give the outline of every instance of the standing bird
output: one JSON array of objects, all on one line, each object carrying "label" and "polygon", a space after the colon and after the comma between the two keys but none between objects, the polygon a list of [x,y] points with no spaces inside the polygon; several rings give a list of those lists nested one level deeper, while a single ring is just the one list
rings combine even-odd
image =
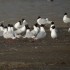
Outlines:
[{"label": "standing bird", "polygon": [[46,32],[44,28],[44,25],[42,23],[40,26],[40,30],[36,37],[34,38],[35,40],[44,38],[45,36],[46,38]]},{"label": "standing bird", "polygon": [[[67,15],[67,13],[64,13],[63,22],[67,24],[68,26],[69,27],[70,25],[69,25],[70,23],[70,19]],[[69,31],[69,30],[68,28],[68,33]]]},{"label": "standing bird", "polygon": [[8,30],[9,33],[11,30],[11,25],[9,23],[7,28]]},{"label": "standing bird", "polygon": [[52,28],[51,31],[51,38],[53,38],[53,39],[57,38],[57,32],[55,26],[50,27]]},{"label": "standing bird", "polygon": [[66,23],[70,23],[70,19],[67,15],[67,13],[64,13],[63,22]]},{"label": "standing bird", "polygon": [[11,23],[10,27],[12,32],[14,32],[14,27]]},{"label": "standing bird", "polygon": [[34,38],[35,37],[31,32],[29,26],[27,26],[26,29],[26,34],[22,37],[25,38]]},{"label": "standing bird", "polygon": [[37,35],[39,31],[39,26],[38,23],[34,24],[33,29],[31,32],[31,34],[32,32],[35,37]]},{"label": "standing bird", "polygon": [[[15,36],[14,33],[11,31],[11,27],[9,26],[8,27],[4,27],[3,36],[4,38],[9,39],[10,38],[10,39],[15,39],[16,37]],[[9,27],[9,28],[8,28]]]},{"label": "standing bird", "polygon": [[52,23],[51,21],[50,30],[51,32],[52,26],[55,26],[53,21]]},{"label": "standing bird", "polygon": [[8,30],[6,26],[5,25],[3,32],[3,37],[7,39],[7,37],[8,37],[6,33],[7,33]]},{"label": "standing bird", "polygon": [[3,31],[4,27],[3,22],[0,26],[0,31]]},{"label": "standing bird", "polygon": [[21,21],[18,21],[14,26],[15,29],[19,29],[21,26]]},{"label": "standing bird", "polygon": [[0,26],[0,36],[3,36],[4,25],[2,23]]}]

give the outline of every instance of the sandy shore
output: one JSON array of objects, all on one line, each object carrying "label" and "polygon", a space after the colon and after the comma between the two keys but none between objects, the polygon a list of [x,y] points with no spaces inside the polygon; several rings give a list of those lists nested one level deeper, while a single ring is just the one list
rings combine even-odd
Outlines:
[{"label": "sandy shore", "polygon": [[61,68],[65,68],[66,66],[66,69],[69,68],[70,64],[70,33],[67,32],[67,28],[59,28],[59,37],[56,39],[52,39],[50,36],[50,32],[47,28],[46,30],[47,34],[46,38],[43,38],[45,39],[35,41],[31,39],[21,39],[23,38],[13,40],[9,39],[0,38],[0,69],[3,70],[15,70],[13,69],[18,70],[46,70],[44,69],[52,70],[51,68],[55,68],[53,70],[55,69],[56,70],[58,68],[60,70]]}]

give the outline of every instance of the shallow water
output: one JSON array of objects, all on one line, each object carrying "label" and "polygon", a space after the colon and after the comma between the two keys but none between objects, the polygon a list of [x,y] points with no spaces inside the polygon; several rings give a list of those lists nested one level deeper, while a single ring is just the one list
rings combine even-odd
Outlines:
[{"label": "shallow water", "polygon": [[59,26],[63,26],[62,18],[64,13],[67,12],[68,12],[68,15],[70,15],[69,10],[70,12],[70,0],[55,0],[52,2],[51,2],[47,0],[0,0],[0,21],[3,21],[4,19],[5,23],[3,24],[12,23],[13,24],[18,20],[22,18],[25,18],[30,24],[34,24],[35,23],[38,16],[40,15],[42,17],[46,18],[47,17],[51,20],[55,21],[56,24],[62,24]]}]

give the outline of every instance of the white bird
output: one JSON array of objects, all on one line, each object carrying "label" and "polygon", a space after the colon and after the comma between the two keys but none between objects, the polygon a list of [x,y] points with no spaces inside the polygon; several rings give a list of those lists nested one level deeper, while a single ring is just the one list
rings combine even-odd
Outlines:
[{"label": "white bird", "polygon": [[3,36],[4,38],[9,39],[9,38],[13,39],[17,38],[13,35],[15,34],[11,32],[11,28],[8,32],[8,28],[6,27],[4,27]]},{"label": "white bird", "polygon": [[[10,30],[11,28],[10,32],[14,35],[15,39],[18,38],[22,37],[21,36],[21,35],[17,33],[17,29],[15,33],[13,25],[10,25]],[[19,27],[18,31],[20,29]]]},{"label": "white bird", "polygon": [[0,31],[3,31],[4,27],[4,25],[2,23],[0,26]]},{"label": "white bird", "polygon": [[11,23],[10,28],[13,33],[14,31],[14,27]]},{"label": "white bird", "polygon": [[70,32],[70,28],[69,27],[68,32]]},{"label": "white bird", "polygon": [[70,19],[67,15],[67,13],[65,13],[63,18],[63,22],[66,23],[70,23]]},{"label": "white bird", "polygon": [[51,24],[52,21],[49,21],[47,17],[46,19],[39,17],[41,16],[38,16],[37,21],[37,22],[39,25],[44,24],[44,25]]},{"label": "white bird", "polygon": [[[70,19],[67,15],[67,13],[65,13],[63,18],[63,22],[67,24],[69,28],[70,25],[68,24],[70,23]],[[68,33],[70,30],[70,29],[68,29]]]},{"label": "white bird", "polygon": [[45,32],[44,26],[45,25],[41,24],[39,33],[37,35],[34,39],[36,40],[39,39],[46,37],[46,30]]},{"label": "white bird", "polygon": [[44,24],[46,24],[46,20],[42,18],[39,16],[38,15],[37,22],[39,25]]},{"label": "white bird", "polygon": [[16,34],[20,34],[26,31],[26,27],[29,25],[25,25],[20,28],[14,31]]},{"label": "white bird", "polygon": [[35,37],[31,32],[29,26],[27,26],[26,29],[26,34],[22,37],[25,38],[34,38]]},{"label": "white bird", "polygon": [[51,22],[50,28],[50,32],[52,30],[52,26],[55,26],[54,23],[55,22]]},{"label": "white bird", "polygon": [[46,19],[46,24],[51,24],[52,20],[51,22],[47,17]]},{"label": "white bird", "polygon": [[51,38],[53,38],[53,39],[57,38],[57,32],[55,26],[52,26],[51,33]]},{"label": "white bird", "polygon": [[11,31],[11,27],[10,26],[12,25],[8,24],[8,28],[7,26],[9,33]]},{"label": "white bird", "polygon": [[2,23],[0,26],[0,36],[3,36],[3,31],[4,27]]},{"label": "white bird", "polygon": [[5,25],[3,32],[3,37],[6,38],[7,38],[7,34],[6,34],[8,30],[6,26]]},{"label": "white bird", "polygon": [[13,26],[9,24],[8,23],[8,27],[4,27],[3,36],[3,37],[7,39],[11,38],[12,39],[16,39],[15,35],[13,31]]},{"label": "white bird", "polygon": [[31,32],[31,34],[32,32],[35,37],[37,35],[39,31],[39,26],[38,23],[34,24],[33,29]]},{"label": "white bird", "polygon": [[22,19],[22,26],[24,26],[28,24],[28,22],[24,19]]},{"label": "white bird", "polygon": [[21,21],[18,21],[14,26],[15,29],[19,29],[21,26]]},{"label": "white bird", "polygon": [[[55,26],[54,22],[51,22],[50,28],[50,32],[52,30],[52,26]],[[56,27],[55,29],[58,34],[58,29]]]}]

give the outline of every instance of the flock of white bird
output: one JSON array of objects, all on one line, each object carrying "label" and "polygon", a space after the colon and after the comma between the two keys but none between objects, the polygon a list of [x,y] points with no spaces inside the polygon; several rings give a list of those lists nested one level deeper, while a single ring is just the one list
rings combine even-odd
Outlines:
[{"label": "flock of white bird", "polygon": [[[50,24],[50,28],[49,31],[50,29],[50,34],[51,38],[55,39],[56,38],[58,37],[57,32],[58,32],[53,21],[49,21],[49,20],[47,17],[46,19],[42,18],[39,16],[38,15],[37,22],[33,25],[33,29],[30,29],[28,22],[24,19],[23,19],[20,21],[19,21],[13,25],[12,24],[8,24],[8,26],[4,26],[2,22],[0,25],[0,36],[2,36],[6,39],[10,39],[8,38],[12,39],[21,38],[19,37],[26,38],[31,38],[35,40],[41,39],[45,37],[46,37],[47,34],[45,30],[44,26]],[[70,23],[70,17],[69,19],[66,12],[63,17],[63,22],[66,23]],[[70,33],[70,28],[68,30]],[[23,35],[22,36],[22,34],[23,34]]]}]

